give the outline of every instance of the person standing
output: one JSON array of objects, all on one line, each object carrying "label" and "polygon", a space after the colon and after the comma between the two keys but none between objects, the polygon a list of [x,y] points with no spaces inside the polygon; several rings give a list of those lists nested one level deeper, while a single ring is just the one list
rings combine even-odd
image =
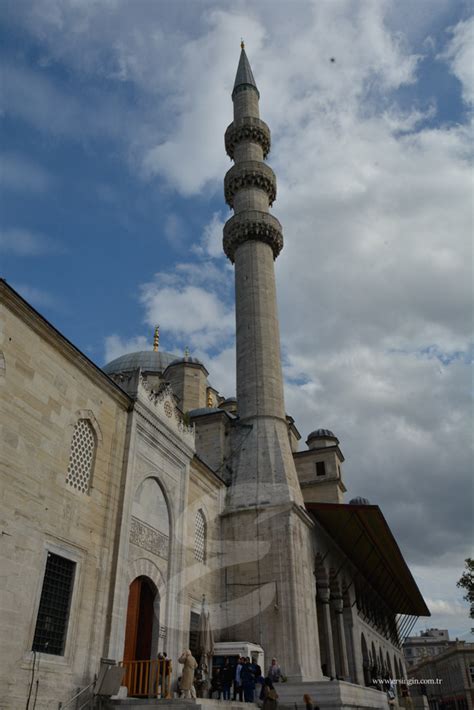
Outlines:
[{"label": "person standing", "polygon": [[183,670],[181,678],[181,693],[182,697],[187,699],[192,698],[196,698],[196,693],[194,687],[194,672],[198,665],[190,650],[188,649],[183,651],[178,660],[183,666]]},{"label": "person standing", "polygon": [[244,698],[244,702],[254,702],[255,680],[255,673],[253,668],[250,662],[250,658],[246,657],[240,674],[243,691]]},{"label": "person standing", "polygon": [[242,688],[241,673],[244,660],[242,657],[239,657],[236,667],[235,671],[234,684],[234,695],[233,699],[234,701],[238,699],[242,703],[242,695],[243,691]]},{"label": "person standing", "polygon": [[269,668],[267,676],[273,683],[277,683],[281,681],[282,677],[281,667],[278,663],[276,658],[272,658],[271,665]]},{"label": "person standing", "polygon": [[228,657],[226,657],[224,661],[224,665],[222,669],[222,682],[223,700],[230,700],[230,691],[234,674],[233,675],[233,670]]}]

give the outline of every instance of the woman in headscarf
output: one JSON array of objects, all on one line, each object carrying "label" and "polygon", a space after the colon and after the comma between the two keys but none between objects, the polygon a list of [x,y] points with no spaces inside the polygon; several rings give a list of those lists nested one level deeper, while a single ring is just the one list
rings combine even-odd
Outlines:
[{"label": "woman in headscarf", "polygon": [[193,683],[194,679],[194,672],[198,665],[190,650],[184,650],[178,660],[183,666],[183,670],[181,678],[181,696],[184,698],[195,698],[196,694]]},{"label": "woman in headscarf", "polygon": [[276,658],[272,658],[271,665],[269,668],[267,676],[271,679],[272,683],[277,683],[281,681],[282,672],[279,664],[278,663]]}]

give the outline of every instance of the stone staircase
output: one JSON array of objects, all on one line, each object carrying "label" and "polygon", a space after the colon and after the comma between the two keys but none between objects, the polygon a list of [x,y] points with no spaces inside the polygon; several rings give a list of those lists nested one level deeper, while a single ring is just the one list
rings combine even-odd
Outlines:
[{"label": "stone staircase", "polygon": [[140,710],[149,710],[153,708],[159,708],[162,710],[258,710],[256,703],[246,703],[235,701],[229,701],[205,699],[199,698],[195,700],[175,699],[147,699],[125,698],[119,699],[103,701],[102,706],[103,710],[117,710],[121,709]]}]

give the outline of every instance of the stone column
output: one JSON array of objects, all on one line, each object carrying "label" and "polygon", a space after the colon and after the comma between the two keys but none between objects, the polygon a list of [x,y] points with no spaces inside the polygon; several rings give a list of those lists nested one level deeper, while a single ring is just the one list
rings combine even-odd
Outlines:
[{"label": "stone column", "polygon": [[330,608],[330,591],[328,586],[322,586],[318,585],[317,590],[318,597],[322,605],[324,628],[326,643],[326,649],[327,671],[328,675],[334,678],[336,677],[336,673],[334,649],[332,630]]},{"label": "stone column", "polygon": [[335,614],[339,648],[340,666],[338,675],[339,675],[345,680],[347,680],[349,676],[347,650],[344,628],[343,609],[343,600],[341,596],[332,597],[332,603]]}]

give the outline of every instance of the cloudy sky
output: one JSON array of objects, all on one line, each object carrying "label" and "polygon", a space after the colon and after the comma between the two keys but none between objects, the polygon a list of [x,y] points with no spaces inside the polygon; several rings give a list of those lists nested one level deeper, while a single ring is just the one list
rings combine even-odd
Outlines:
[{"label": "cloudy sky", "polygon": [[222,225],[230,214],[223,200],[222,179],[230,164],[224,150],[223,133],[232,119],[231,91],[238,60],[242,36],[261,94],[261,115],[271,128],[273,141],[270,162],[278,177],[278,196],[273,210],[284,226],[285,247],[276,264],[287,406],[305,439],[310,430],[322,426],[335,430],[346,458],[344,474],[350,497],[360,494],[381,505],[434,615],[417,626],[448,627],[455,636],[465,633],[471,624],[456,586],[472,537],[471,348],[471,111],[473,99],[473,20],[465,0],[133,0],[2,0],[1,193],[0,255],[2,275],[98,365],[124,352],[151,347],[153,325],[160,323],[162,349],[181,354],[185,346],[207,363],[212,383],[228,396],[234,393],[233,271],[221,250]]}]

